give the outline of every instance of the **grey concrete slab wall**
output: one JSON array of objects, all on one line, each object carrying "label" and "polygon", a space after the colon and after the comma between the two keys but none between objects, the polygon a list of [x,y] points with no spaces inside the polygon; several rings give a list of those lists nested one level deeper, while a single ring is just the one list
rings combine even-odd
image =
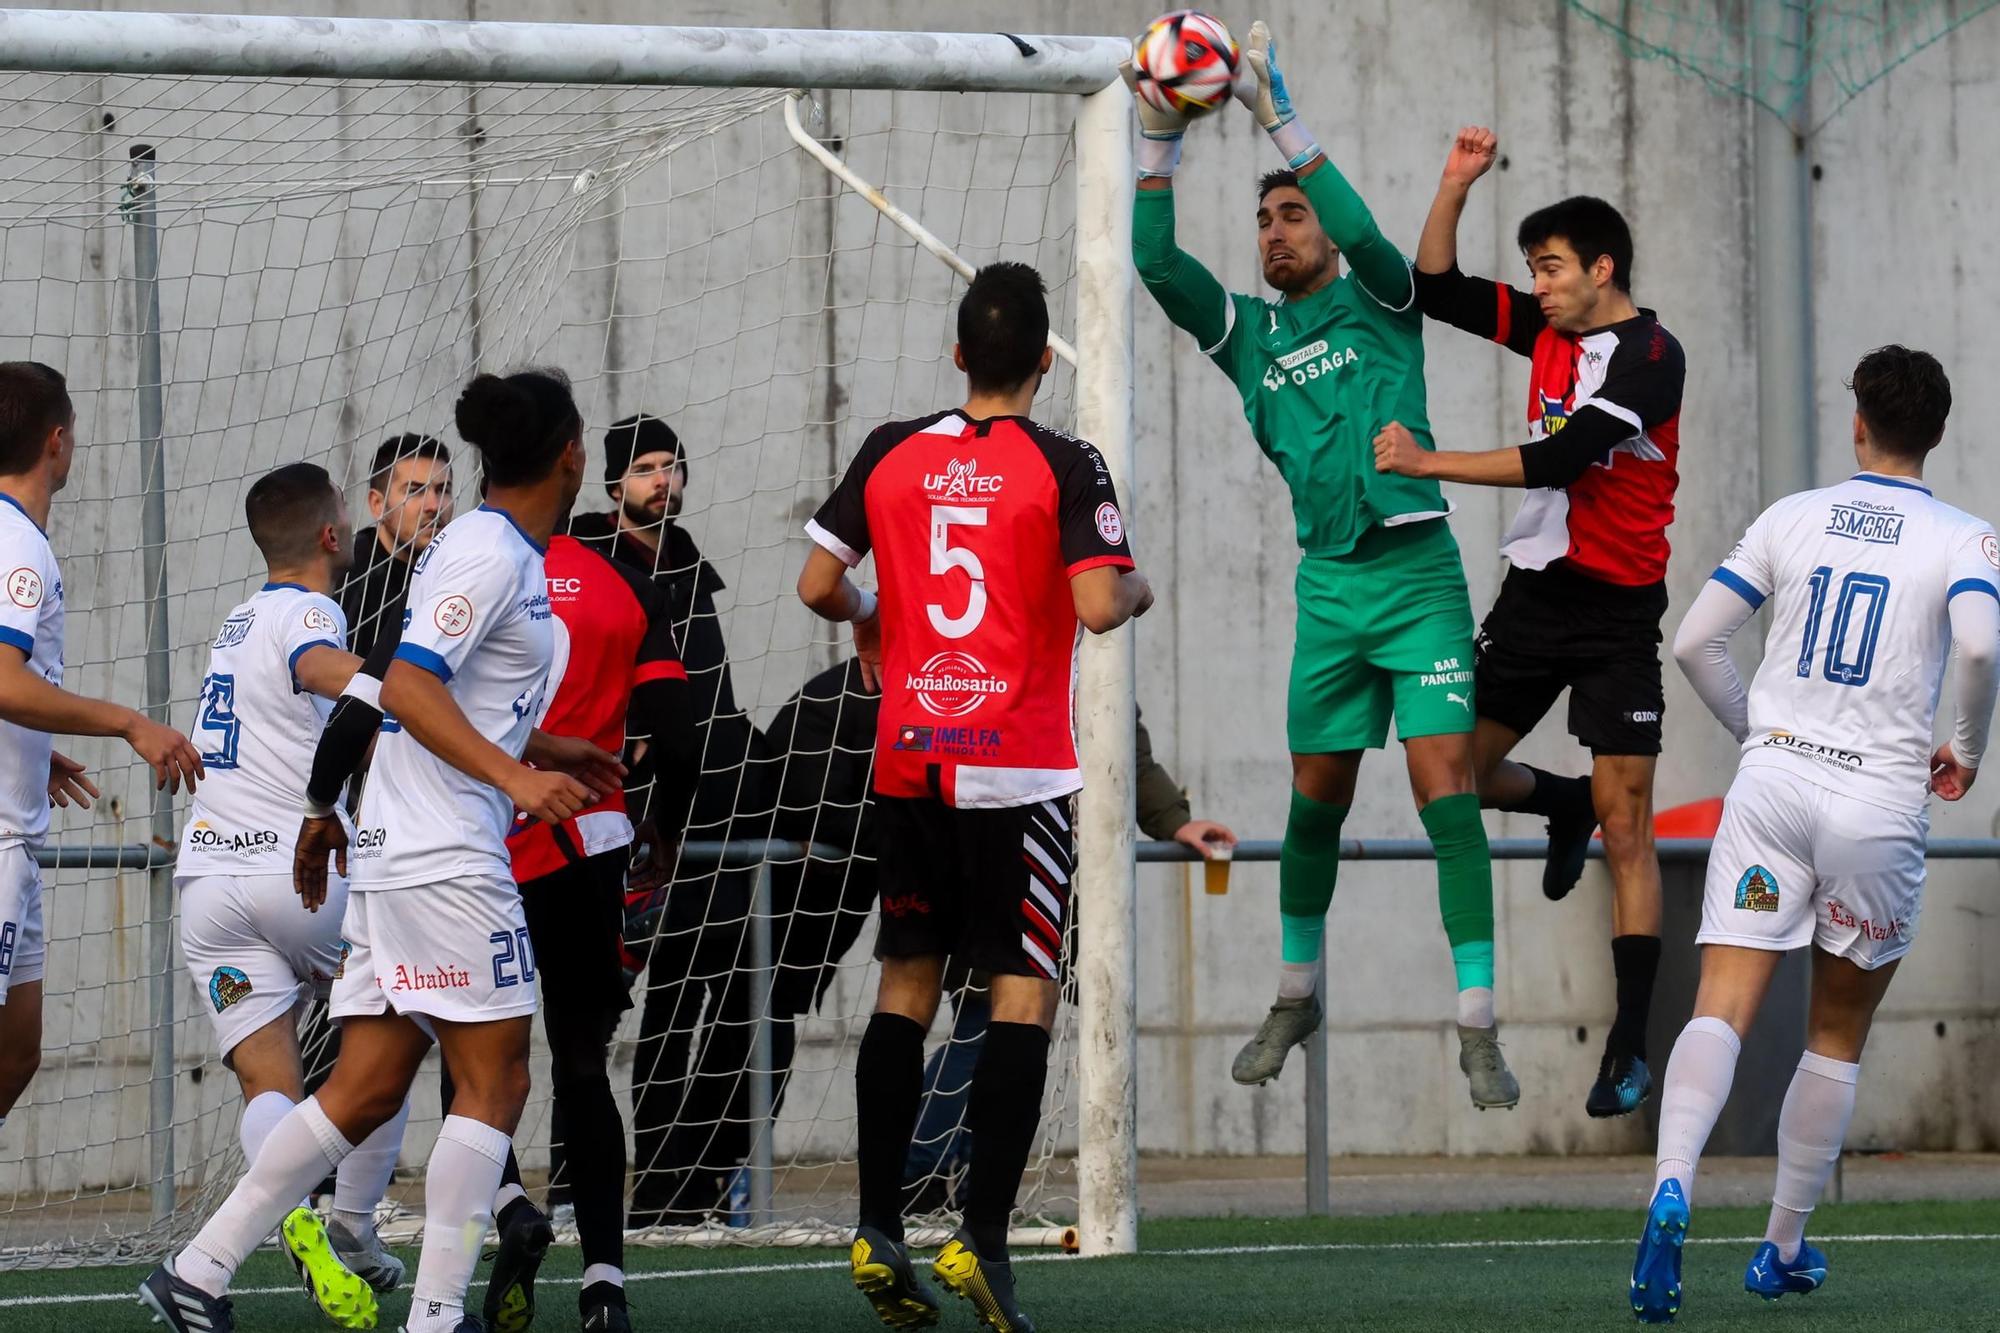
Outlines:
[{"label": "grey concrete slab wall", "polygon": [[[585,203],[559,291],[448,289],[443,276],[469,272],[467,217],[491,246],[511,235],[503,201],[410,200],[341,222],[305,206],[205,231],[209,247],[167,245],[170,464],[175,470],[176,680],[199,680],[201,632],[242,590],[251,552],[233,523],[247,479],[308,440],[352,482],[378,428],[415,412],[444,427],[454,378],[473,362],[525,349],[591,373],[579,386],[593,428],[643,406],[674,418],[697,465],[686,520],[731,585],[723,600],[739,695],[762,719],[835,652],[787,593],[804,551],[797,527],[873,422],[953,401],[955,379],[919,348],[948,344],[953,281],[797,155],[781,152],[766,116],[684,149],[640,183]],[[1460,239],[1467,270],[1518,275],[1512,227],[1529,209],[1571,193],[1601,194],[1623,207],[1637,233],[1636,295],[1682,339],[1689,367],[1668,628],[1759,506],[1752,253],[1759,244],[1751,204],[1753,108],[1654,63],[1627,61],[1604,31],[1552,0],[1369,0],[1267,6],[1300,111],[1397,240],[1412,250],[1453,128],[1468,121],[1496,125],[1506,162],[1478,187]],[[1642,1151],[1643,1125],[1586,1121],[1579,1110],[1611,1012],[1608,886],[1599,870],[1561,907],[1542,901],[1535,865],[1499,867],[1500,1015],[1525,1100],[1513,1115],[1473,1114],[1451,1056],[1452,983],[1429,867],[1357,865],[1344,872],[1330,928],[1334,1149],[1344,1153]],[[1132,532],[1163,599],[1139,629],[1139,698],[1162,758],[1190,789],[1196,810],[1251,835],[1276,836],[1288,793],[1283,721],[1296,555],[1285,488],[1250,440],[1230,386],[1141,294],[1136,330],[1138,458]],[[1939,350],[1961,395],[1937,470],[1942,492],[1976,512],[2000,512],[1980,424],[1994,416],[1982,296],[1995,267],[1983,236],[1999,189],[1974,154],[2000,91],[2000,20],[1980,20],[1845,108],[1813,143],[1819,411],[1818,479],[1848,467],[1842,376],[1862,349],[1897,338]],[[1275,867],[1239,865],[1223,898],[1177,867],[1141,872],[1141,1147],[1169,1153],[1288,1153],[1303,1144],[1299,1073],[1252,1092],[1227,1080],[1227,1061],[1267,1005],[1276,933]],[[1856,1137],[1878,1147],[1987,1147],[2000,1132],[2000,1106],[1966,1071],[1995,1049],[2000,985],[1978,964],[1996,940],[1994,867],[1963,864],[1937,874],[1924,929],[1871,1048]],[[1047,110],[903,93],[885,110],[825,99],[858,167],[971,254],[1068,265]],[[11,225],[0,270],[0,355],[58,356],[73,333],[97,360],[68,368],[84,389],[132,384],[132,346],[130,334],[129,239],[119,228]],[[141,681],[134,454],[87,454],[57,530],[72,587],[97,589],[97,605],[72,617],[72,684],[137,699]],[[1232,107],[1191,131],[1178,188],[1180,240],[1234,289],[1256,291],[1252,185],[1276,157]],[[1153,4],[747,2],[679,6],[676,23],[1136,32]],[[1495,447],[1524,433],[1526,364],[1447,328],[1427,335],[1432,422],[1445,447]],[[807,1023],[779,1143],[782,1157],[843,1152],[853,1103],[844,1058],[871,982],[855,965]],[[50,1028],[121,1059],[117,1073],[65,1073],[77,1089],[127,1087],[115,1132],[74,1133],[65,1179],[89,1176],[88,1151],[144,1122],[135,986],[119,981],[66,997]],[[137,962],[144,884],[100,875],[51,898],[54,933],[83,943],[51,972]],[[1670,668],[1661,807],[1721,795],[1733,769],[1733,747]],[[1499,586],[1498,540],[1516,496],[1459,487],[1453,524],[1480,612]],[[1421,834],[1395,747],[1370,759],[1350,830],[1393,837]],[[320,13],[521,19],[548,17],[540,5],[407,2],[302,7]],[[76,117],[42,153],[91,161],[114,190],[127,136]],[[231,1134],[217,1079],[189,1103],[188,1149],[207,1152]],[[2000,795],[1983,787],[1933,818],[1940,834],[1989,834]],[[1521,750],[1535,764],[1583,771],[1559,712]],[[130,438],[130,392],[85,395],[86,432]],[[451,141],[467,108],[420,98],[394,123]],[[960,149],[999,128],[1034,145],[1019,161],[963,163]],[[640,23],[663,15],[630,0],[594,0],[565,18]],[[31,1123],[43,1162],[74,1092]],[[80,111],[107,97],[106,81],[74,78],[61,91]],[[519,328],[472,317],[478,299],[518,312]],[[1532,819],[1493,815],[1495,835],[1539,834]],[[574,109],[580,124],[618,114],[610,95]],[[438,291],[434,310],[398,309],[395,292]],[[191,1063],[208,1037],[198,1012],[182,1024]],[[136,830],[146,796],[129,781],[117,794]],[[871,133],[885,114],[922,133]],[[1038,183],[1016,198],[993,180]]]}]

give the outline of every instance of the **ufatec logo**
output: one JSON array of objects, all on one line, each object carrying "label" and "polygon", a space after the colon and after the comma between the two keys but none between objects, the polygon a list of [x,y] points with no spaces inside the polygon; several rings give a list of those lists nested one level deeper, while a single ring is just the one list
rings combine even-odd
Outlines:
[{"label": "ufatec logo", "polygon": [[977,460],[951,459],[941,473],[927,473],[921,481],[928,498],[939,501],[988,499],[999,496],[1005,479],[1002,474],[979,475]]},{"label": "ufatec logo", "polygon": [[972,713],[990,696],[1004,695],[1009,689],[1008,683],[987,669],[980,660],[962,651],[949,650],[932,656],[916,673],[909,674],[905,684],[926,711],[940,718],[957,718]]},{"label": "ufatec logo", "polygon": [[583,591],[583,582],[580,578],[551,576],[546,579],[549,597],[570,596],[580,596]]}]

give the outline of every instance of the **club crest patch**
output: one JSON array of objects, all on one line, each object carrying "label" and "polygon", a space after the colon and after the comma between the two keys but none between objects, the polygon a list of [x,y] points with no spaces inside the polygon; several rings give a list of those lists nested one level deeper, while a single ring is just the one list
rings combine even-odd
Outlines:
[{"label": "club crest patch", "polygon": [[1739,879],[1736,889],[1735,904],[1738,910],[1764,912],[1776,912],[1779,906],[1780,892],[1776,878],[1767,868],[1754,864],[1746,870]]},{"label": "club crest patch", "polygon": [[216,1012],[220,1013],[252,993],[252,984],[244,972],[234,967],[223,966],[215,969],[209,984],[209,996]]}]

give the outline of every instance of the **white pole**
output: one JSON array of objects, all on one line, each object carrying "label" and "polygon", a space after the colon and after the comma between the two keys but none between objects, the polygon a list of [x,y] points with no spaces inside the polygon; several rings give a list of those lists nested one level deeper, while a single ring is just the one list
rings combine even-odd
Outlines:
[{"label": "white pole", "polygon": [[[1789,118],[1753,108],[1753,209],[1760,492],[1762,505],[1815,485],[1816,413],[1813,346],[1811,186],[1806,142],[1798,128],[1808,122],[1809,107],[1803,96]],[[1758,33],[1752,48],[1761,66],[1802,70],[1806,36],[1805,5],[1781,6],[1782,34]]]},{"label": "white pole", "polygon": [[[1138,1237],[1136,1056],[1136,870],[1133,827],[1134,713],[1134,636],[1130,626],[1110,635],[1085,637],[1081,655],[1079,709],[1084,785],[1078,804],[1079,857],[1076,955],[1071,962],[1079,990],[1079,1248],[1085,1256],[1136,1252]],[[1130,94],[1116,82],[1083,100],[1075,129],[1078,170],[1078,431],[1104,455],[1128,518],[1135,508],[1132,337],[1135,276],[1131,256],[1132,193],[1134,186]],[[1133,540],[1142,562],[1148,550],[1142,533]]]},{"label": "white pole", "polygon": [[1116,65],[1129,51],[1128,41],[1106,37],[776,29],[103,12],[79,10],[0,10],[0,68],[57,72],[531,82],[1090,93],[1118,81]]}]

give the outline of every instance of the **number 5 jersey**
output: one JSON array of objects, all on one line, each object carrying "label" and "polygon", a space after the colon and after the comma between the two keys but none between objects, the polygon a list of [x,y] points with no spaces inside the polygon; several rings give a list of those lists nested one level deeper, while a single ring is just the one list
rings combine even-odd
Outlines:
[{"label": "number 5 jersey", "polygon": [[1073,697],[1079,628],[1068,580],[1093,567],[1134,568],[1110,472],[1094,446],[1019,416],[976,421],[949,411],[877,428],[807,530],[814,541],[853,568],[872,550],[876,560],[884,659],[873,788],[885,797],[933,797],[958,808],[1010,807],[1063,796],[1082,786],[1074,739]]},{"label": "number 5 jersey", "polygon": [[1940,501],[1916,481],[1863,473],[1831,487],[1789,496],[1762,513],[1712,576],[1757,608],[1772,600],[1773,616],[1764,657],[1750,688],[1742,766],[1783,766],[1809,781],[1886,808],[1914,812],[1926,806],[1935,714],[1951,646],[1950,601],[1957,596],[1999,597],[2000,545],[1990,524]]}]

